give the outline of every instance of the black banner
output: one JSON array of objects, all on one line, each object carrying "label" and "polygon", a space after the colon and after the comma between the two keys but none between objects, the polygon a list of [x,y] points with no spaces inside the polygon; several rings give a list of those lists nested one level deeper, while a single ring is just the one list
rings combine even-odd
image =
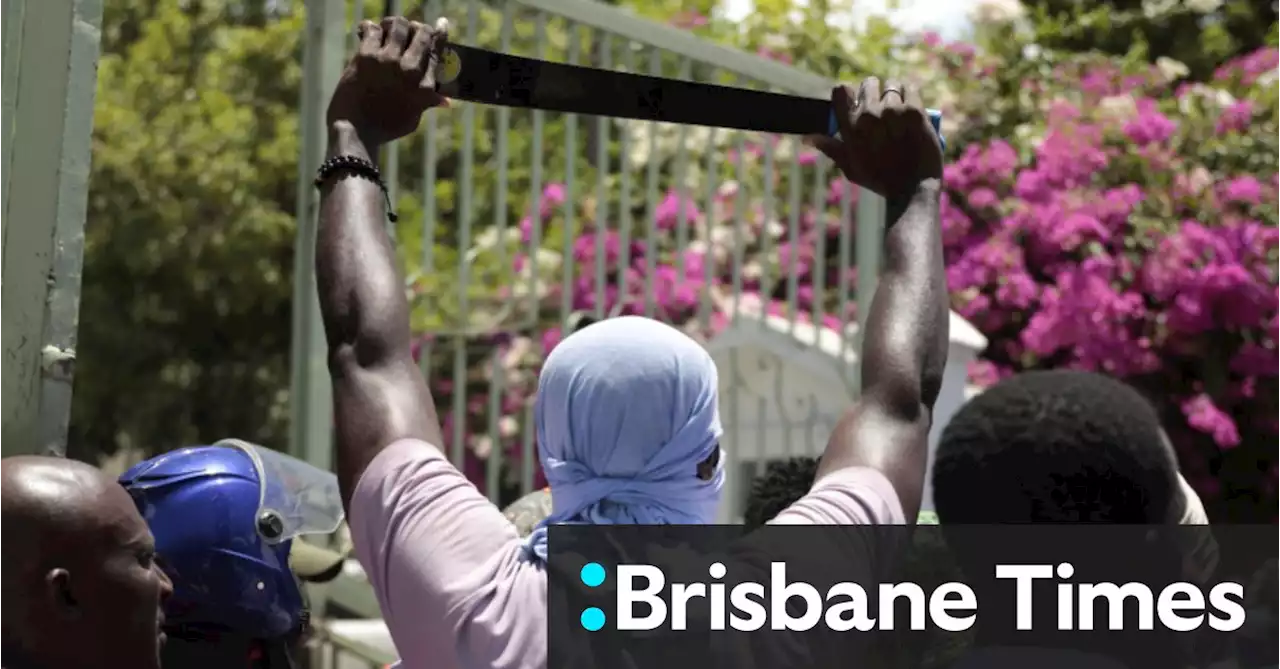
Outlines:
[{"label": "black banner", "polygon": [[1275,663],[1277,641],[1275,612],[1276,526],[1156,527],[1077,525],[943,526],[768,527],[746,534],[741,526],[554,526],[549,534],[549,667],[565,668],[856,667],[1069,666],[1146,668],[1204,666],[1231,658],[1240,668]]}]

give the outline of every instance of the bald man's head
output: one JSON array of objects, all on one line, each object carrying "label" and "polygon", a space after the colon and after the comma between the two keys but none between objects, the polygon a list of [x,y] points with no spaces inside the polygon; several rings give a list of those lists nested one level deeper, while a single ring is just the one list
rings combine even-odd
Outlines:
[{"label": "bald man's head", "polygon": [[161,607],[172,586],[154,562],[154,540],[125,489],[90,465],[70,460],[33,456],[0,459],[0,528],[5,546],[5,559],[0,563],[5,611],[3,622],[4,666],[10,669],[22,663],[14,654],[37,666],[53,669],[65,666],[80,669],[123,666],[149,668],[159,666]]}]

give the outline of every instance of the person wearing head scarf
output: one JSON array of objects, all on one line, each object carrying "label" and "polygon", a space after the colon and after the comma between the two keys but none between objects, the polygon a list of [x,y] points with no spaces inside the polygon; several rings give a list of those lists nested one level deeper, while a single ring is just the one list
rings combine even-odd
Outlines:
[{"label": "person wearing head scarf", "polygon": [[626,316],[596,323],[568,337],[548,357],[540,374],[534,412],[540,459],[552,495],[552,514],[529,536],[528,549],[537,560],[546,560],[546,526],[555,523],[600,524],[709,524],[715,520],[724,480],[716,366],[707,350],[679,330],[658,321],[637,316]]}]

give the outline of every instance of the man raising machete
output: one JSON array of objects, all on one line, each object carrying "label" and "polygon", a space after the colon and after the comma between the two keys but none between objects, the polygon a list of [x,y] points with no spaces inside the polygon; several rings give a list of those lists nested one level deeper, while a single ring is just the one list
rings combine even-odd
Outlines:
[{"label": "man raising machete", "polygon": [[[435,90],[434,70],[447,40],[445,25],[429,26],[397,18],[361,24],[359,48],[337,85],[328,110],[329,148],[316,180],[322,195],[315,262],[333,386],[338,476],[358,556],[366,569],[405,667],[545,667],[547,662],[545,541],[528,543],[447,459],[432,396],[410,353],[409,307],[386,225],[385,187],[376,166],[379,147],[414,131],[425,110],[447,103]],[[903,524],[917,516],[932,408],[940,388],[948,341],[948,312],[939,224],[942,151],[917,91],[906,84],[869,78],[856,90],[839,86],[832,97],[842,139],[811,140],[853,181],[887,198],[884,268],[865,328],[861,397],[840,420],[827,445],[814,490],[776,519],[790,524]],[[702,348],[661,324],[634,317],[604,320],[566,338],[551,355],[541,375],[537,409],[540,455],[552,489],[555,522],[644,522],[663,517],[686,523],[714,508],[723,476],[714,366]],[[635,449],[662,454],[677,464],[656,490]],[[649,415],[690,416],[688,425],[645,422]],[[612,453],[619,453],[636,468],[604,471]],[[577,434],[616,435],[628,445],[598,439],[576,440]],[[633,336],[638,328],[662,341],[654,344]],[[886,556],[869,554],[852,558],[880,564]],[[566,484],[568,470],[581,485]],[[661,442],[664,431],[680,438]]]}]

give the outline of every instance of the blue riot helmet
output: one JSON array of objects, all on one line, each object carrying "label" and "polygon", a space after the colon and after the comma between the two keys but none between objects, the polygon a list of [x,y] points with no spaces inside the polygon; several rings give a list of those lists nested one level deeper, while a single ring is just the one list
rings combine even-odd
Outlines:
[{"label": "blue riot helmet", "polygon": [[177,628],[211,628],[261,640],[296,634],[304,625],[307,615],[303,593],[290,568],[290,552],[299,534],[335,532],[344,517],[335,475],[278,452],[239,440],[229,439],[210,445],[179,449],[137,464],[122,475],[119,482],[128,490],[153,533],[159,562],[173,583],[174,593],[166,605],[166,625]]}]

